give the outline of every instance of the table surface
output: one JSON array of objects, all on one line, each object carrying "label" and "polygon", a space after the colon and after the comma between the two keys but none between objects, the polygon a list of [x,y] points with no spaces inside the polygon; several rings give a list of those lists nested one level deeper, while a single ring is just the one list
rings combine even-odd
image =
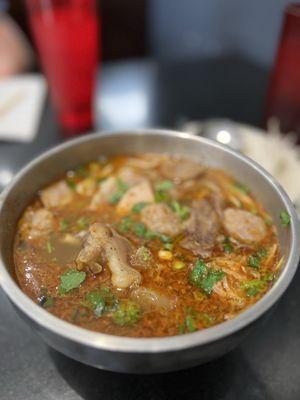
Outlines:
[{"label": "table surface", "polygon": [[[125,400],[216,399],[220,400],[249,399],[300,399],[300,294],[298,288],[300,270],[289,289],[270,318],[260,330],[252,334],[239,347],[222,358],[196,368],[174,373],[144,376],[126,375],[97,370],[74,361],[49,348],[17,315],[0,289],[0,398],[4,400],[49,400],[106,399]],[[98,126],[104,129],[111,129],[153,126],[176,127],[182,119],[216,117],[227,117],[254,124],[259,123],[264,93],[268,74],[243,60],[231,58],[220,60],[158,65],[152,61],[131,61],[106,65],[101,73],[101,84],[98,88],[96,104]],[[37,138],[30,144],[0,143],[0,170],[10,170],[13,174],[34,156],[60,140],[57,126],[48,102],[45,108]]]}]

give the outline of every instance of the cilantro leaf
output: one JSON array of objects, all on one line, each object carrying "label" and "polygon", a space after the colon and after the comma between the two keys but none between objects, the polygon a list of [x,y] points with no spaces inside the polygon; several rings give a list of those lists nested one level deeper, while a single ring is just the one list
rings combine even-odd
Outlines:
[{"label": "cilantro leaf", "polygon": [[179,205],[181,204],[177,201],[172,201],[171,206],[172,210],[178,215],[181,220],[184,220],[188,218],[190,214],[190,208],[184,205]]},{"label": "cilantro leaf", "polygon": [[267,250],[264,248],[262,248],[253,254],[248,257],[248,266],[249,266],[255,269],[259,269],[262,259],[266,257],[267,255]]},{"label": "cilantro leaf", "polygon": [[119,305],[118,309],[114,312],[113,316],[113,320],[117,325],[124,326],[128,326],[133,325],[140,320],[141,316],[141,310],[138,304],[131,300],[122,300]]},{"label": "cilantro leaf", "polygon": [[203,291],[208,297],[212,292],[213,288],[216,283],[225,277],[225,273],[221,270],[210,268],[201,260],[198,260],[190,273],[189,278],[190,283],[191,283]]},{"label": "cilantro leaf", "polygon": [[95,290],[88,293],[87,293],[86,297],[85,297],[88,304],[93,310],[96,317],[100,317],[103,313],[105,308],[105,301],[101,294],[98,290]]},{"label": "cilantro leaf", "polygon": [[86,273],[83,271],[79,271],[75,269],[69,269],[68,271],[63,274],[60,278],[61,282],[58,288],[60,294],[64,294],[72,290],[73,289],[78,288],[83,281],[84,281],[86,277]]},{"label": "cilantro leaf", "polygon": [[137,213],[138,213],[150,203],[144,202],[138,202],[140,203],[136,203],[132,208],[132,212]]},{"label": "cilantro leaf", "polygon": [[284,227],[288,227],[290,224],[291,218],[289,214],[285,211],[281,211],[280,213],[280,217],[281,225]]},{"label": "cilantro leaf", "polygon": [[239,182],[236,182],[232,185],[235,187],[245,194],[249,194],[250,190],[247,186]]},{"label": "cilantro leaf", "polygon": [[63,219],[59,221],[60,229],[63,231],[67,230],[69,226],[69,221],[67,219]]},{"label": "cilantro leaf", "polygon": [[129,188],[129,186],[119,178],[116,179],[117,188],[118,188],[116,192],[109,198],[109,203],[113,204],[117,204],[122,197]]},{"label": "cilantro leaf", "polygon": [[223,248],[224,252],[228,254],[233,252],[233,246],[231,242],[229,237],[226,237],[223,243]]},{"label": "cilantro leaf", "polygon": [[90,222],[90,218],[86,216],[82,216],[84,217],[79,218],[76,223],[77,227],[82,230],[86,229],[89,226]]},{"label": "cilantro leaf", "polygon": [[173,182],[169,180],[165,180],[165,181],[160,182],[155,185],[155,189],[158,191],[166,191],[172,189],[174,186]]}]

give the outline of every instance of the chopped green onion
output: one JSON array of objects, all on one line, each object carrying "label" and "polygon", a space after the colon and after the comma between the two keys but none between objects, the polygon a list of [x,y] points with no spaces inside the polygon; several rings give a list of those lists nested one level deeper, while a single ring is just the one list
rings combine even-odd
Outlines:
[{"label": "chopped green onion", "polygon": [[288,227],[290,224],[291,218],[289,214],[285,211],[281,211],[280,214],[281,225],[284,227]]},{"label": "chopped green onion", "polygon": [[78,219],[76,224],[78,228],[83,230],[87,228],[89,226],[90,222],[90,218],[88,217],[82,216],[84,217],[82,217]]},{"label": "chopped green onion", "polygon": [[172,210],[178,215],[181,220],[184,220],[188,218],[190,214],[190,208],[184,205],[179,205],[181,204],[177,201],[172,201],[171,206]]},{"label": "chopped green onion", "polygon": [[67,230],[69,226],[69,224],[68,220],[64,219],[63,219],[59,221],[60,229],[63,231]]},{"label": "chopped green onion", "polygon": [[53,247],[49,239],[46,244],[47,251],[50,255],[52,253],[53,249]]},{"label": "chopped green onion", "polygon": [[236,182],[232,185],[235,187],[245,194],[249,194],[250,190],[247,186],[239,182]]},{"label": "chopped green onion", "polygon": [[155,189],[158,191],[166,191],[172,189],[174,186],[173,182],[169,180],[164,181],[160,182],[155,185]]},{"label": "chopped green onion", "polygon": [[144,202],[138,202],[140,203],[136,203],[132,208],[132,212],[137,213],[138,213],[150,203]]}]

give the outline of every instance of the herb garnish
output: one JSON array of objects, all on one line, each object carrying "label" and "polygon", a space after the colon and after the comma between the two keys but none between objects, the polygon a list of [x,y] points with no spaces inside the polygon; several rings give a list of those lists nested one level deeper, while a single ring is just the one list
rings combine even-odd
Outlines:
[{"label": "herb garnish", "polygon": [[52,253],[53,249],[52,243],[51,243],[49,239],[46,243],[47,252],[50,254]]},{"label": "herb garnish", "polygon": [[170,197],[167,191],[173,188],[174,185],[172,181],[170,181],[166,180],[156,184],[155,187],[155,195],[154,193],[155,201],[158,202],[166,202],[170,200]]},{"label": "herb garnish", "polygon": [[289,214],[285,211],[281,211],[280,213],[280,217],[281,225],[284,227],[288,227],[290,224],[291,218]]},{"label": "herb garnish", "polygon": [[250,190],[247,186],[239,182],[234,182],[233,186],[238,189],[245,194],[249,194]]},{"label": "herb garnish", "polygon": [[223,248],[224,252],[228,254],[233,252],[233,246],[229,237],[225,237],[223,244]]},{"label": "herb garnish", "polygon": [[249,266],[255,269],[259,269],[261,262],[267,255],[267,250],[264,248],[262,248],[256,252],[248,257],[248,266]]},{"label": "herb garnish", "polygon": [[189,275],[189,279],[190,283],[202,290],[205,294],[209,296],[212,292],[214,285],[225,277],[225,273],[221,270],[214,269],[209,267],[201,260],[197,260],[194,267],[191,271]]},{"label": "herb garnish", "polygon": [[140,203],[136,203],[132,208],[132,212],[134,213],[138,213],[150,203],[144,202],[138,202]]},{"label": "herb garnish", "polygon": [[164,243],[168,243],[172,242],[172,240],[169,236],[155,232],[152,231],[147,228],[145,224],[138,222],[127,216],[128,217],[124,217],[118,225],[118,229],[122,232],[124,233],[131,232],[133,233],[140,238],[143,238],[149,240],[158,239],[162,242]]},{"label": "herb garnish", "polygon": [[86,216],[82,216],[84,217],[79,218],[76,223],[77,227],[82,230],[86,229],[89,226],[90,222],[90,218]]},{"label": "herb garnish", "polygon": [[113,321],[118,325],[123,326],[127,325],[128,326],[132,325],[139,321],[141,317],[141,310],[139,305],[133,301],[131,300],[122,300],[119,305],[118,309],[113,313]]},{"label": "herb garnish", "polygon": [[214,320],[214,318],[213,317],[206,313],[198,312],[189,306],[186,310],[186,314],[185,319],[183,323],[179,325],[179,333],[184,334],[182,333],[189,332],[194,332],[198,330],[198,323],[200,323],[206,327],[210,327]]},{"label": "herb garnish", "polygon": [[79,271],[75,269],[70,269],[66,272],[60,277],[61,283],[58,288],[59,294],[63,294],[67,293],[73,289],[78,288],[83,281],[84,281],[86,277],[86,273],[83,271]]},{"label": "herb garnish", "polygon": [[245,290],[248,297],[251,297],[256,295],[262,291],[266,289],[266,287],[267,283],[272,281],[274,278],[274,274],[270,273],[268,273],[261,279],[257,279],[251,280],[244,282],[241,286],[241,288]]},{"label": "herb garnish", "polygon": [[171,204],[171,208],[178,216],[181,220],[184,220],[188,218],[190,214],[190,210],[189,207],[185,206],[186,205],[182,205],[177,201],[172,201]]},{"label": "herb garnish", "polygon": [[113,204],[117,204],[122,197],[129,188],[129,186],[119,178],[117,178],[116,181],[117,186],[117,190],[109,199],[109,203]]},{"label": "herb garnish", "polygon": [[59,221],[60,229],[63,231],[67,230],[69,226],[69,221],[67,219],[63,219]]}]

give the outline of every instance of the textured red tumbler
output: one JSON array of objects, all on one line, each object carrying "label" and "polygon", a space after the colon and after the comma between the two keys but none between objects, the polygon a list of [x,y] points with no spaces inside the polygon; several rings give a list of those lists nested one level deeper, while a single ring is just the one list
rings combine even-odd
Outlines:
[{"label": "textured red tumbler", "polygon": [[27,0],[27,6],[29,14],[31,28],[44,72],[48,81],[51,98],[64,134],[70,136],[90,130],[93,126],[93,91],[94,91],[99,50],[99,39],[98,18],[96,6],[96,0]]},{"label": "textured red tumbler", "polygon": [[294,3],[287,6],[285,14],[282,32],[273,70],[271,76],[269,91],[268,90],[264,119],[264,124],[267,125],[267,120],[271,117],[277,117],[280,123],[280,127],[283,132],[288,132],[292,131],[297,132],[300,138],[300,3]]}]

